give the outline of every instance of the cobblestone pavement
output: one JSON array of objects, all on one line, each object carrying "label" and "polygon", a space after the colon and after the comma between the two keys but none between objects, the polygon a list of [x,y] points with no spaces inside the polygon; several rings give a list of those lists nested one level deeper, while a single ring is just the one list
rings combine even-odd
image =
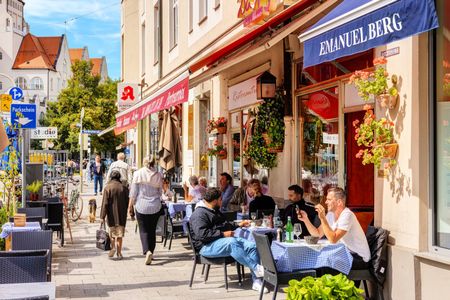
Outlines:
[{"label": "cobblestone pavement", "polygon": [[[100,298],[113,299],[239,299],[258,299],[258,293],[251,289],[250,271],[246,268],[246,277],[242,287],[238,286],[236,269],[233,265],[228,267],[229,281],[229,289],[227,293],[224,287],[223,269],[220,265],[211,267],[210,275],[206,285],[201,276],[201,268],[198,264],[192,290],[188,287],[192,266],[192,252],[185,237],[174,239],[171,251],[157,243],[154,260],[150,266],[145,266],[138,233],[135,233],[135,221],[128,220],[124,239],[123,260],[119,261],[107,258],[107,253],[97,249],[95,245],[95,234],[100,224],[99,217],[100,209],[97,209],[97,218],[95,223],[89,223],[87,201],[94,197],[84,197],[84,207],[81,221],[71,223],[73,238],[72,244],[66,228],[66,243],[62,249],[54,244],[53,261],[53,275],[52,279],[56,284],[56,295],[58,299],[71,298],[96,299]],[[97,196],[97,205],[101,205],[101,196]],[[279,293],[279,299],[283,299],[285,294]],[[92,192],[92,187],[88,186],[87,190]]]}]

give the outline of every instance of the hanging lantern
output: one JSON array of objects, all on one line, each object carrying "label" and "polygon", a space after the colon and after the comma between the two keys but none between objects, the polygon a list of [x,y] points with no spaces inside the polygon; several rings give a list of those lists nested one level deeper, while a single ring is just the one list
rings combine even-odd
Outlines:
[{"label": "hanging lantern", "polygon": [[275,98],[276,90],[276,77],[270,73],[266,71],[257,78],[256,88],[257,98],[258,100],[263,99],[271,98]]}]

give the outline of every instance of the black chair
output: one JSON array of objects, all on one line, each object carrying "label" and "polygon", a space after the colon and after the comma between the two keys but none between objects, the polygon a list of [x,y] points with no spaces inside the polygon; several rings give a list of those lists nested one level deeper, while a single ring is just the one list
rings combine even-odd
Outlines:
[{"label": "black chair", "polygon": [[233,222],[237,217],[237,213],[235,212],[225,212],[221,213],[225,216],[226,221],[231,222]]},{"label": "black chair", "polygon": [[52,245],[52,230],[44,230],[42,231],[20,232],[12,232],[12,250],[49,250],[47,265],[47,273],[48,281],[51,281]]},{"label": "black chair", "polygon": [[258,220],[259,219],[261,219],[265,216],[274,215],[274,209],[271,209],[267,210],[258,210],[256,211],[257,215]]},{"label": "black chair", "polygon": [[174,236],[177,235],[184,235],[183,221],[181,220],[175,220],[175,221],[171,218],[167,207],[164,208],[166,219],[167,219],[167,223],[166,235],[164,241],[164,245],[162,246],[166,247],[167,240],[170,239],[169,243],[169,247],[168,250],[171,250],[172,241]]},{"label": "black chair", "polygon": [[300,280],[304,277],[309,276],[316,276],[315,270],[300,270],[292,272],[278,272],[276,266],[272,253],[270,246],[269,238],[265,235],[256,233],[254,231],[253,235],[261,261],[262,265],[264,268],[264,275],[259,299],[263,299],[264,287],[267,282],[274,286],[274,292],[273,299],[276,299],[278,288],[280,284],[287,284],[289,280],[294,279]]},{"label": "black chair", "polygon": [[174,193],[178,194],[182,197],[184,198],[185,196],[183,187],[180,185],[172,185],[172,189]]},{"label": "black chair", "polygon": [[60,203],[48,203],[47,209],[48,211],[48,217],[46,229],[49,229],[58,233],[58,237],[60,238],[60,246],[63,247],[64,245],[64,234],[63,213],[64,208],[62,202],[58,202]]},{"label": "black chair", "polygon": [[[42,229],[43,227],[44,229],[42,217],[36,217],[38,216],[32,217],[33,216],[29,217],[27,215],[26,220],[26,222],[39,222],[39,223]],[[9,222],[14,222],[14,217],[9,217]]]},{"label": "black chair", "polygon": [[387,243],[389,232],[383,228],[377,227],[369,226],[366,234],[371,254],[371,259],[368,264],[368,268],[364,269],[351,269],[348,278],[352,280],[361,280],[363,283],[366,297],[370,298],[367,285],[367,281],[372,282],[376,287],[377,295],[376,299],[384,299],[383,290],[383,285],[385,280],[387,267]]},{"label": "black chair", "polygon": [[211,265],[222,265],[224,268],[225,287],[228,291],[228,284],[227,265],[234,263],[236,263],[237,271],[238,275],[239,285],[242,285],[241,266],[238,262],[236,262],[234,258],[230,256],[226,257],[214,258],[208,258],[201,255],[198,250],[195,249],[192,238],[191,233],[191,229],[188,221],[187,226],[189,241],[192,248],[194,254],[193,261],[193,267],[190,280],[189,287],[192,287],[194,277],[197,264],[202,264],[204,267],[206,264],[206,271],[204,279],[205,284],[208,278]]},{"label": "black chair", "polygon": [[21,251],[17,250],[18,251],[0,251],[0,284],[18,283],[41,282],[47,282],[47,276],[48,250]]},{"label": "black chair", "polygon": [[28,207],[26,208],[18,208],[17,212],[20,213],[26,214],[27,217],[40,217],[45,218],[46,216],[46,211],[45,207]]}]

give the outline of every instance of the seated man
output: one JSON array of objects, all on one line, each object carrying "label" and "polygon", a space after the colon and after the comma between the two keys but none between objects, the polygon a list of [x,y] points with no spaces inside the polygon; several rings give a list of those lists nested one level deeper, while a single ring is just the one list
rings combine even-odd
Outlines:
[{"label": "seated man", "polygon": [[[254,290],[260,291],[262,286],[261,281],[256,277],[263,277],[263,267],[259,264],[260,260],[255,244],[244,239],[233,237],[235,226],[225,222],[225,216],[219,211],[222,206],[221,191],[216,188],[209,188],[204,197],[205,206],[201,206],[196,209],[190,218],[191,235],[194,246],[204,257],[215,258],[232,256],[236,261],[252,270],[253,286]],[[248,226],[248,221],[243,221],[238,225],[243,226]],[[264,292],[268,292],[265,288]]]},{"label": "seated man", "polygon": [[276,205],[272,197],[268,196],[262,194],[262,188],[261,184],[259,180],[255,180],[250,184],[248,186],[250,190],[250,193],[254,195],[254,198],[249,205],[249,212],[251,213],[260,211],[260,215],[257,217],[261,219],[261,211],[272,211],[272,215]]},{"label": "seated man", "polygon": [[343,188],[331,188],[328,192],[326,203],[329,212],[325,216],[325,209],[321,204],[316,205],[316,210],[322,225],[316,228],[310,221],[307,212],[298,210],[298,220],[304,222],[312,236],[326,236],[331,243],[335,243],[342,241],[352,254],[354,259],[352,268],[357,269],[365,268],[371,257],[369,246],[364,232],[357,219],[354,213],[346,207],[346,196]]},{"label": "seated man", "polygon": [[200,185],[199,182],[198,177],[194,175],[193,175],[189,177],[189,181],[190,187],[188,187],[185,183],[183,186],[185,198],[185,202],[189,202],[196,203],[203,199],[203,197],[206,191],[206,188]]},{"label": "seated man", "polygon": [[234,193],[228,205],[228,211],[240,212],[243,209],[240,207],[244,206],[246,207],[246,211],[251,202],[253,201],[254,197],[253,190],[249,187],[255,182],[259,180],[257,179],[250,179],[250,180],[247,185],[237,189]]},{"label": "seated man", "polygon": [[288,197],[291,203],[285,209],[284,224],[287,224],[288,217],[291,217],[292,224],[300,223],[302,228],[302,233],[300,237],[303,238],[306,236],[311,235],[309,231],[304,222],[301,222],[297,216],[297,209],[301,210],[306,212],[308,219],[312,221],[312,223],[315,227],[319,227],[321,223],[316,211],[313,205],[310,206],[306,204],[305,200],[303,198],[303,189],[298,185],[293,185],[288,188]]}]

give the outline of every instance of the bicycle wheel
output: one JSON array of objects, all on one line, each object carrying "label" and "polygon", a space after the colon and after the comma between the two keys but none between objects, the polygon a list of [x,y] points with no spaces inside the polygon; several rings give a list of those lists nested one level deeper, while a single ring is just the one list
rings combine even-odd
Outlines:
[{"label": "bicycle wheel", "polygon": [[83,202],[78,190],[72,190],[70,199],[69,204],[69,211],[72,221],[77,221],[81,216],[83,208]]}]

